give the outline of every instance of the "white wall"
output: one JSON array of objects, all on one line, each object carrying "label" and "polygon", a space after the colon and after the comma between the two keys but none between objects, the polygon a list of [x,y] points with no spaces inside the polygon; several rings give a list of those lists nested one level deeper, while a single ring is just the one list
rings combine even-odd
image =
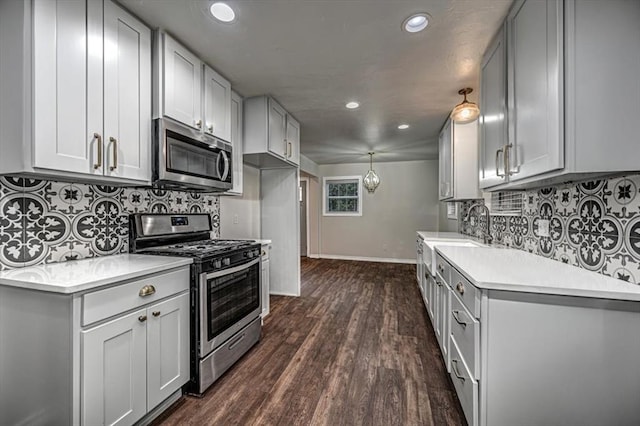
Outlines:
[{"label": "white wall", "polygon": [[[323,216],[320,211],[320,228],[319,245],[320,257],[337,257],[370,258],[405,261],[415,261],[415,234],[416,230],[434,231],[439,229],[440,205],[438,201],[438,160],[374,163],[374,167],[382,182],[373,195],[363,189],[363,215],[359,217],[339,217]],[[368,169],[369,164],[360,163],[356,164],[319,165],[319,172],[322,177],[358,175],[364,176]],[[319,197],[322,197],[322,182],[320,180]],[[318,210],[323,207],[320,199]]]},{"label": "white wall", "polygon": [[[242,238],[252,238],[257,239],[261,238],[260,221],[260,170],[244,164],[243,173],[243,196],[220,196],[220,234],[221,238],[229,239]],[[237,223],[233,220],[237,215]]]}]

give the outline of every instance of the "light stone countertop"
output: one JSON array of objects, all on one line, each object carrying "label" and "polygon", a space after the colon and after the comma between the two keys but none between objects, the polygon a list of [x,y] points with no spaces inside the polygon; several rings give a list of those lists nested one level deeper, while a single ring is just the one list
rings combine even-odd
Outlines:
[{"label": "light stone countertop", "polygon": [[455,232],[449,232],[427,231],[417,231],[417,233],[420,237],[424,239],[435,240],[472,240],[473,237]]},{"label": "light stone countertop", "polygon": [[133,254],[123,254],[57,263],[39,265],[4,271],[0,271],[0,285],[65,294],[69,294],[89,290],[122,281],[137,278],[191,264],[193,259],[188,258]]},{"label": "light stone countertop", "polygon": [[473,284],[481,289],[523,292],[633,301],[640,301],[640,285],[630,283],[581,268],[516,249],[485,247],[461,247],[444,245],[436,246],[436,250]]}]

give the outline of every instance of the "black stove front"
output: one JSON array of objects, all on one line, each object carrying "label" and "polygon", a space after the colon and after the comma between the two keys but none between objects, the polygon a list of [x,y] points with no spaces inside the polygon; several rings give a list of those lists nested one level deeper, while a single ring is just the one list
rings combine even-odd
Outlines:
[{"label": "black stove front", "polygon": [[209,239],[212,229],[209,214],[195,214],[170,215],[164,214],[135,214],[130,217],[130,252],[142,254],[187,257],[194,259],[191,272],[191,380],[186,391],[199,396],[238,359],[260,339],[261,329],[261,267],[260,244],[253,241]]}]

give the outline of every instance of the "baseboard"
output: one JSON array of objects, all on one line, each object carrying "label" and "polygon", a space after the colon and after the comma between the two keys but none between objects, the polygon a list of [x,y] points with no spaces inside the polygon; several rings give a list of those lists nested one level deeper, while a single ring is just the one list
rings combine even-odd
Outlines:
[{"label": "baseboard", "polygon": [[320,255],[316,254],[308,254],[307,256],[308,258],[319,259],[320,257]]},{"label": "baseboard", "polygon": [[363,261],[370,262],[393,263],[412,264],[416,264],[416,259],[407,259],[387,258],[369,257],[351,256],[337,255],[321,254],[316,256],[317,258],[328,259],[342,260]]},{"label": "baseboard", "polygon": [[270,288],[269,294],[271,295],[282,296],[286,296],[299,297],[300,295],[298,294],[283,292],[272,291]]}]

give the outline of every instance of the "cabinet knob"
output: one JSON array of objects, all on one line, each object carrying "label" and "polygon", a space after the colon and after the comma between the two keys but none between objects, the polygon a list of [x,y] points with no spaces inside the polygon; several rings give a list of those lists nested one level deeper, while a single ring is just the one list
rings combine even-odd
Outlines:
[{"label": "cabinet knob", "polygon": [[266,251],[264,249],[262,252],[262,256],[265,256],[266,255]]},{"label": "cabinet knob", "polygon": [[195,122],[195,126],[199,129],[201,129],[202,125],[202,120],[196,120]]},{"label": "cabinet knob", "polygon": [[142,315],[138,317],[139,322],[145,322],[147,320],[147,316],[146,315]]},{"label": "cabinet knob", "polygon": [[161,312],[159,311],[153,311],[152,314],[155,318],[156,317],[160,316]]},{"label": "cabinet knob", "polygon": [[149,296],[155,294],[156,290],[154,286],[152,285],[145,285],[140,289],[139,294],[140,297],[144,297]]},{"label": "cabinet knob", "polygon": [[465,288],[462,282],[458,282],[456,286],[456,290],[462,295],[464,294],[465,290]]},{"label": "cabinet knob", "polygon": [[213,127],[214,129],[213,125],[209,125],[208,124],[207,129],[209,133],[213,133]]}]

